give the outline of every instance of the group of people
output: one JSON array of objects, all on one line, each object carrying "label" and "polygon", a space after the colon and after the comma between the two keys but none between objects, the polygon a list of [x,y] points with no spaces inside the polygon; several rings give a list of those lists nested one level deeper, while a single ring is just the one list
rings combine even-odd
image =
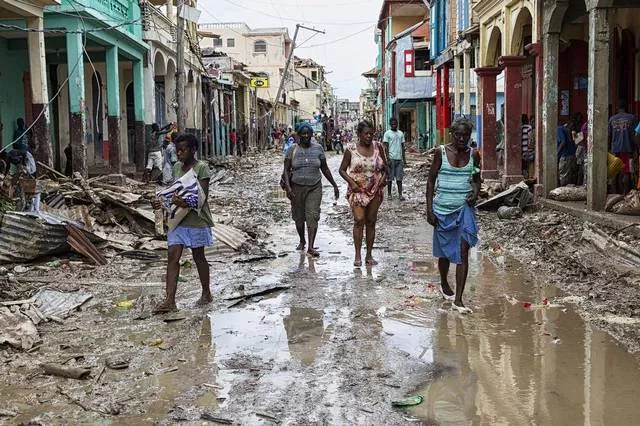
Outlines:
[{"label": "group of people", "polygon": [[[480,188],[480,157],[469,145],[473,125],[467,119],[458,119],[451,126],[452,142],[436,151],[426,191],[428,221],[434,228],[433,254],[438,258],[441,278],[441,292],[444,299],[453,301],[452,307],[462,313],[469,313],[462,300],[468,269],[468,252],[477,242],[477,227],[474,207]],[[371,123],[363,121],[357,125],[357,141],[346,146],[339,170],[340,175],[348,185],[346,196],[354,218],[353,235],[355,252],[354,267],[362,267],[362,241],[364,236],[366,249],[364,263],[368,266],[377,265],[373,252],[378,212],[384,197],[385,187],[391,197],[393,180],[397,182],[399,199],[403,201],[402,184],[406,155],[404,135],[398,128],[398,121],[394,118],[389,121],[390,128],[384,135],[381,142],[374,140],[375,129]],[[306,250],[308,256],[314,258],[321,255],[315,246],[322,198],[322,175],[333,185],[335,198],[339,199],[340,191],[328,166],[324,150],[320,144],[312,140],[313,130],[309,124],[303,123],[298,127],[296,143],[286,150],[282,177],[283,186],[291,203],[292,218],[295,223],[299,239],[297,250]],[[447,277],[451,262],[457,264],[455,292],[450,286]]]},{"label": "group of people", "polygon": [[[638,176],[640,169],[638,158],[638,148],[640,140],[640,124],[634,114],[628,112],[625,100],[620,100],[615,114],[610,117],[608,131],[608,175],[609,193],[626,195],[633,187],[640,187],[640,180]],[[581,113],[577,113],[572,115],[568,123],[558,126],[557,133],[558,182],[560,186],[573,185],[587,185],[587,169],[586,165],[588,149],[588,126]]]}]

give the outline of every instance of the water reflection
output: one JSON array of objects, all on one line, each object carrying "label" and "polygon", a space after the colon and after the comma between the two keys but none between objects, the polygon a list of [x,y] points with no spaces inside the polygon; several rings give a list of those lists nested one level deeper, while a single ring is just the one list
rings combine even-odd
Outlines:
[{"label": "water reflection", "polygon": [[449,313],[440,314],[433,332],[433,361],[443,374],[418,392],[425,396],[425,402],[411,411],[421,419],[444,424],[635,424],[640,414],[636,385],[640,382],[640,370],[634,357],[618,346],[608,335],[585,324],[571,308],[541,308],[531,311],[524,309],[521,303],[510,304],[504,296],[505,292],[520,300],[535,301],[544,294],[533,286],[523,285],[521,276],[494,269],[481,259],[475,269],[474,280],[482,299],[476,301],[480,309],[471,318]]},{"label": "water reflection", "polygon": [[288,339],[289,349],[292,356],[300,361],[302,365],[307,366],[312,364],[315,360],[317,351],[321,344],[325,336],[324,312],[315,309],[295,307],[290,309],[289,314],[284,317],[283,321]]}]

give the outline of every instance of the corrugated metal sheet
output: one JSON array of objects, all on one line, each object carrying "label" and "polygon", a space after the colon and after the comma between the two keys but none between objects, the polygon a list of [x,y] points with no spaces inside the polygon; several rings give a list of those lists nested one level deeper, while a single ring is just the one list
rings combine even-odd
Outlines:
[{"label": "corrugated metal sheet", "polygon": [[140,194],[136,194],[129,192],[125,192],[117,193],[113,191],[107,189],[99,188],[93,188],[95,193],[102,198],[105,198],[110,201],[117,201],[126,204],[131,204],[139,200],[143,196]]},{"label": "corrugated metal sheet", "polygon": [[8,263],[29,261],[41,256],[64,250],[68,247],[67,242],[67,231],[62,221],[55,217],[42,212],[37,213],[19,212],[9,212],[4,215],[0,227],[0,263]]},{"label": "corrugated metal sheet", "polygon": [[71,293],[67,293],[48,288],[43,288],[33,297],[38,306],[39,311],[46,317],[55,316],[55,317],[66,318],[72,310],[76,309],[87,301],[92,298],[91,294],[79,292]]},{"label": "corrugated metal sheet", "polygon": [[65,225],[68,232],[67,243],[77,252],[83,255],[92,261],[96,265],[105,265],[108,263],[106,259],[97,249],[85,235],[83,231],[71,225]]},{"label": "corrugated metal sheet", "polygon": [[242,245],[250,239],[249,235],[242,231],[236,228],[227,225],[219,224],[215,224],[212,229],[213,232],[217,240],[222,242],[237,251],[241,249]]}]

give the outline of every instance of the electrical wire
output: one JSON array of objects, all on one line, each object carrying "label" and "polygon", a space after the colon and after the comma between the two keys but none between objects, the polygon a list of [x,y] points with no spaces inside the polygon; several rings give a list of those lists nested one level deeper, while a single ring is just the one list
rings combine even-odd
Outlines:
[{"label": "electrical wire", "polygon": [[370,21],[352,22],[318,22],[302,20],[295,18],[291,18],[281,17],[267,13],[258,9],[249,8],[238,3],[232,0],[224,0],[224,1],[237,7],[246,10],[266,16],[277,18],[285,20],[292,22],[305,22],[311,24],[317,25],[338,26],[346,26],[357,25],[361,24],[370,23]]}]

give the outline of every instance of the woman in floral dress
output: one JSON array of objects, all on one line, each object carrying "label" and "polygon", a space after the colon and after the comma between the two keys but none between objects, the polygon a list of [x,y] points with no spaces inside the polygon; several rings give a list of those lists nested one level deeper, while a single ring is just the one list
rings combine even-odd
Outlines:
[{"label": "woman in floral dress", "polygon": [[361,251],[363,234],[366,226],[366,254],[365,261],[368,266],[377,264],[372,255],[372,251],[375,239],[377,215],[380,206],[383,200],[383,192],[386,185],[387,162],[384,152],[384,148],[377,142],[373,142],[374,129],[372,124],[364,121],[357,126],[358,138],[356,144],[349,144],[344,154],[339,173],[348,184],[347,198],[351,207],[354,218],[353,236],[355,249],[355,257],[354,266],[358,267],[362,265]]}]

